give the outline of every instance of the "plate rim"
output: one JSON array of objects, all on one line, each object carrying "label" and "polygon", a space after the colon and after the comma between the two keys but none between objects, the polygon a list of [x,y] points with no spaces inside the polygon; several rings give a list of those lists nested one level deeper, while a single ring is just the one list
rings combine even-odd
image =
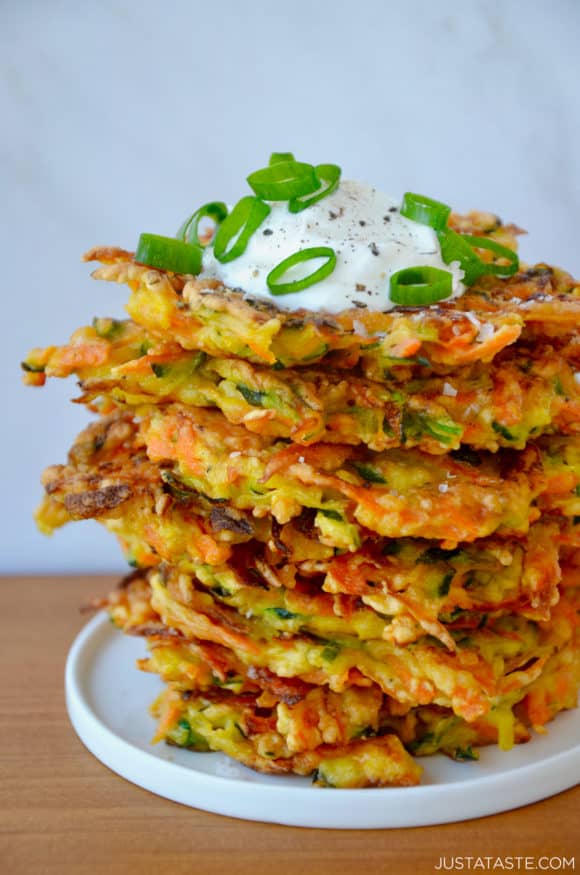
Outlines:
[{"label": "plate rim", "polygon": [[[456,781],[449,785],[431,784],[400,788],[380,788],[342,789],[250,783],[235,776],[214,775],[164,759],[132,743],[106,724],[87,697],[85,674],[91,670],[90,651],[106,642],[114,645],[113,637],[123,633],[111,626],[107,613],[101,610],[78,633],[69,650],[65,670],[66,705],[73,728],[85,747],[102,763],[128,781],[157,795],[191,807],[241,819],[292,826],[331,829],[382,829],[445,824],[497,814],[536,802],[575,786],[580,780],[580,742],[573,748],[551,754],[534,763],[520,764],[504,772]],[[311,806],[305,803],[317,798],[324,801],[324,805]],[[442,802],[444,797],[445,805],[432,807],[434,802]],[[526,772],[526,781],[518,780],[522,772]],[[476,792],[488,790],[492,786],[492,794]]]}]

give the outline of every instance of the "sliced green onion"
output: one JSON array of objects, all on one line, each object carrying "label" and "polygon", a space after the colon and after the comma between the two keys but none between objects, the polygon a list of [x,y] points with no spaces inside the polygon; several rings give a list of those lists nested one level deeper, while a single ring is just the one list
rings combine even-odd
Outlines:
[{"label": "sliced green onion", "polygon": [[496,256],[507,260],[509,264],[502,264],[482,262],[485,273],[501,276],[510,276],[516,273],[519,267],[519,259],[517,253],[511,249],[498,243],[497,241],[485,237],[463,234],[462,239],[466,241],[474,249],[484,249],[493,252]]},{"label": "sliced green onion", "polygon": [[225,203],[221,202],[211,202],[202,206],[191,215],[181,226],[177,233],[176,237],[188,243],[193,243],[204,248],[209,244],[210,240],[206,242],[202,241],[199,236],[199,225],[202,219],[207,218],[212,219],[217,227],[225,219],[228,213],[228,209]]},{"label": "sliced green onion", "polygon": [[314,192],[319,186],[313,165],[290,160],[278,162],[254,172],[247,177],[248,183],[258,197],[271,201],[283,201]]},{"label": "sliced green onion", "polygon": [[289,152],[272,152],[269,161],[269,166],[277,163],[284,162],[295,161],[293,153]]},{"label": "sliced green onion", "polygon": [[429,226],[436,230],[440,230],[446,226],[451,211],[450,207],[443,203],[415,193],[407,192],[404,195],[400,213],[407,218]]},{"label": "sliced green onion", "polygon": [[172,238],[146,233],[140,235],[135,257],[136,262],[159,269],[176,273],[187,274],[197,274],[201,271],[202,259],[202,247]]},{"label": "sliced green onion", "polygon": [[341,168],[333,164],[323,164],[315,166],[315,172],[319,185],[317,190],[311,194],[295,197],[290,200],[288,206],[290,212],[295,213],[299,212],[316,203],[328,195],[335,191],[339,184],[341,173]]},{"label": "sliced green onion", "polygon": [[420,266],[399,270],[390,277],[390,299],[395,303],[405,306],[425,306],[446,298],[452,294],[452,276],[450,272],[429,266]]},{"label": "sliced green onion", "polygon": [[214,252],[216,259],[222,263],[226,263],[240,256],[245,250],[251,237],[271,211],[270,207],[257,197],[246,196],[238,202],[219,227],[214,240]]},{"label": "sliced green onion", "polygon": [[448,264],[457,261],[464,272],[463,284],[470,287],[481,276],[486,272],[486,266],[463,235],[446,228],[437,232],[443,261]]},{"label": "sliced green onion", "polygon": [[[332,273],[336,265],[337,257],[335,251],[329,247],[311,247],[292,254],[277,265],[267,276],[267,284],[272,295],[283,295],[298,292],[322,280]],[[300,279],[288,282],[280,282],[281,278],[292,268],[301,263],[326,257],[327,261],[311,274]]]},{"label": "sliced green onion", "polygon": [[[518,255],[512,250],[488,238],[477,236],[457,233],[448,228],[446,228],[437,232],[443,260],[448,264],[454,261],[458,261],[464,273],[463,283],[467,286],[472,286],[483,274],[490,274],[507,277],[517,272],[519,265]],[[477,248],[492,251],[496,256],[507,259],[508,264],[501,264],[484,262],[475,251]]]}]

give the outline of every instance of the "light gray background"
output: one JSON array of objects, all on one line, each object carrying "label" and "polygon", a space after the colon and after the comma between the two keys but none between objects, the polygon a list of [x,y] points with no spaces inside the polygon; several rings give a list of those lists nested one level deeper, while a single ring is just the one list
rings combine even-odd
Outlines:
[{"label": "light gray background", "polygon": [[307,161],[340,163],[346,177],[370,182],[396,196],[408,188],[442,198],[459,209],[487,208],[529,230],[521,248],[527,260],[546,260],[580,274],[580,52],[580,3],[575,0],[396,0],[337,0],[164,2],[0,0],[0,57],[2,253],[2,426],[0,431],[2,476],[0,571],[114,570],[125,567],[113,538],[93,522],[73,525],[47,540],[35,532],[30,513],[40,496],[39,473],[46,464],[63,461],[71,440],[87,420],[86,412],[67,402],[75,393],[74,382],[53,382],[41,391],[20,386],[17,365],[30,346],[61,342],[94,315],[121,315],[125,288],[92,282],[79,254],[95,243],[133,247],[141,230],[172,234],[186,213],[208,199],[234,200],[243,193],[245,175],[262,164],[272,150],[293,150]]}]

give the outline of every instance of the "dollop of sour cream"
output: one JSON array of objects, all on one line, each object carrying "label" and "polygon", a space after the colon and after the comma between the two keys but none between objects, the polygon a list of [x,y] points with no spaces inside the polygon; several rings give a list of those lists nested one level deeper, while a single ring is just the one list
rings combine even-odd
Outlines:
[{"label": "dollop of sour cream", "polygon": [[[444,263],[436,233],[429,227],[400,215],[400,203],[373,188],[354,181],[342,181],[336,191],[299,213],[290,213],[287,203],[272,203],[270,214],[252,236],[244,253],[224,265],[216,259],[211,246],[205,248],[200,278],[217,278],[228,287],[241,290],[250,296],[266,300],[284,310],[310,309],[335,313],[353,307],[384,311],[396,306],[389,298],[390,276],[400,269],[418,266],[430,266],[449,271],[452,275],[452,294],[448,300],[464,293],[463,273],[457,262]],[[298,292],[273,296],[265,280],[272,269],[297,251],[320,246],[331,247],[337,255],[336,267],[328,277]],[[291,269],[284,277],[284,282],[295,280],[313,272],[323,263],[322,259],[304,262]]]}]

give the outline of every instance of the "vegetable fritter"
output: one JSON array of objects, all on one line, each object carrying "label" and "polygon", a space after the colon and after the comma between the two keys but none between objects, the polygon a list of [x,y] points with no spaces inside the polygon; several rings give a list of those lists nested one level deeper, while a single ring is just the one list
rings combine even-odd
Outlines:
[{"label": "vegetable fritter", "polygon": [[523,449],[530,438],[546,433],[576,434],[580,433],[580,384],[574,376],[580,367],[580,344],[570,338],[535,344],[518,344],[498,354],[490,365],[478,363],[457,368],[451,374],[435,373],[426,364],[396,366],[390,362],[370,379],[355,370],[297,369],[275,370],[238,359],[208,357],[202,352],[189,352],[172,343],[162,343],[133,323],[102,319],[76,332],[66,346],[33,351],[24,363],[29,381],[39,384],[48,376],[65,377],[73,373],[80,377],[81,400],[90,404],[99,398],[130,406],[147,403],[164,404],[177,401],[186,406],[219,408],[228,420],[258,434],[289,439],[300,445],[320,443],[364,444],[376,451],[402,446],[415,447],[436,455],[454,450],[463,445],[494,451],[501,447]]},{"label": "vegetable fritter", "polygon": [[99,260],[105,265],[94,272],[94,278],[129,284],[131,294],[127,309],[133,320],[160,337],[179,343],[184,349],[199,350],[215,356],[228,355],[258,363],[288,367],[321,361],[330,353],[340,353],[343,361],[352,367],[363,354],[366,362],[423,356],[430,362],[457,366],[478,361],[489,362],[503,349],[518,340],[526,326],[539,327],[551,336],[569,334],[575,330],[580,316],[580,288],[569,275],[541,264],[506,280],[483,278],[456,301],[427,308],[400,308],[386,313],[356,309],[332,316],[305,311],[285,312],[266,302],[247,298],[240,292],[225,288],[216,280],[204,280],[157,270],[135,263],[131,253],[117,248],[98,248],[86,253],[85,261]]}]

